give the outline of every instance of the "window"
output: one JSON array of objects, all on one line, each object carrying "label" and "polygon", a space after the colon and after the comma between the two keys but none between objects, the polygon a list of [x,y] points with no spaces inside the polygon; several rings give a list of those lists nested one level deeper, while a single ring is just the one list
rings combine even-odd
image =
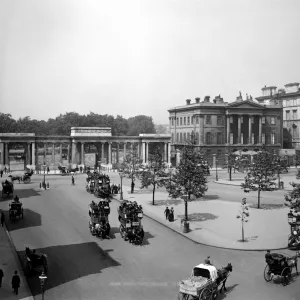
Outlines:
[{"label": "window", "polygon": [[182,143],[182,133],[180,133],[180,143]]},{"label": "window", "polygon": [[233,144],[233,133],[230,133],[230,144]]},{"label": "window", "polygon": [[196,116],[196,124],[199,124],[199,116]]},{"label": "window", "polygon": [[243,116],[240,117],[241,121],[241,124],[243,124],[243,118],[244,120]]},{"label": "window", "polygon": [[187,142],[190,142],[190,133],[188,131],[187,136]]},{"label": "window", "polygon": [[264,118],[266,117],[262,117],[262,124],[265,124],[266,119]]},{"label": "window", "polygon": [[275,144],[275,133],[271,133],[271,144]]},{"label": "window", "polygon": [[217,144],[222,144],[223,143],[222,139],[223,135],[222,132],[218,132],[217,135]]},{"label": "window", "polygon": [[217,126],[222,126],[223,124],[223,117],[221,116],[217,116]]},{"label": "window", "polygon": [[171,118],[171,126],[175,125],[174,124],[174,120],[175,119]]},{"label": "window", "polygon": [[292,129],[292,138],[296,138],[297,136],[297,126],[296,128],[293,124]]},{"label": "window", "polygon": [[183,136],[183,142],[186,142],[186,133],[184,133]]},{"label": "window", "polygon": [[293,120],[296,120],[297,118],[297,110],[293,110]]},{"label": "window", "polygon": [[211,150],[209,149],[207,149],[206,154],[207,158],[210,158],[211,156]]},{"label": "window", "polygon": [[212,116],[208,115],[206,117],[206,124],[211,124],[211,117]]},{"label": "window", "polygon": [[179,118],[177,118],[177,125],[179,125]]},{"label": "window", "polygon": [[194,122],[194,116],[192,116],[191,119],[191,123],[193,126]]},{"label": "window", "polygon": [[287,110],[286,113],[286,120],[290,120],[290,110]]},{"label": "window", "polygon": [[219,158],[222,157],[222,149],[218,149],[217,154],[218,159]]},{"label": "window", "polygon": [[179,133],[177,133],[176,136],[176,142],[179,142]]},{"label": "window", "polygon": [[173,144],[174,142],[174,133],[172,133],[172,138],[171,139]]},{"label": "window", "polygon": [[182,125],[182,117],[180,117],[180,125]]},{"label": "window", "polygon": [[253,116],[249,117],[251,118],[251,123],[254,124],[254,117]]},{"label": "window", "polygon": [[184,117],[184,125],[186,125],[186,117]]},{"label": "window", "polygon": [[190,125],[190,117],[187,117],[187,125]]},{"label": "window", "polygon": [[262,144],[265,144],[266,143],[265,134],[266,133],[262,133]]},{"label": "window", "polygon": [[206,135],[206,144],[211,144],[212,142],[211,132],[207,132]]},{"label": "window", "polygon": [[274,126],[275,122],[275,117],[271,117],[271,124],[273,124]]},{"label": "window", "polygon": [[196,132],[196,144],[199,144],[199,132]]}]

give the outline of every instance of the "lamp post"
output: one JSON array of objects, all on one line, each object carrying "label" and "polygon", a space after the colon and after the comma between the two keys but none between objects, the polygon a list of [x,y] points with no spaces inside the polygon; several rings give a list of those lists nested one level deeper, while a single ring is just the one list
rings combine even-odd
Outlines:
[{"label": "lamp post", "polygon": [[120,200],[123,200],[123,196],[122,185],[122,180],[124,176],[123,171],[121,170],[119,170],[119,174],[121,181],[121,187],[120,196]]},{"label": "lamp post", "polygon": [[218,181],[218,177],[217,166],[218,158],[216,156],[216,181]]},{"label": "lamp post", "polygon": [[44,300],[44,289],[45,281],[47,280],[47,276],[44,274],[44,270],[40,276],[39,275],[41,290],[42,296],[42,300]]}]

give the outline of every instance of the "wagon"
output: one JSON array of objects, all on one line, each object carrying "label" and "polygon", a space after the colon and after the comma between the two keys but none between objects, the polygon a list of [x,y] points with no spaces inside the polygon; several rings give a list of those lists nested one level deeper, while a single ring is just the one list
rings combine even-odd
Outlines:
[{"label": "wagon", "polygon": [[[226,290],[225,284],[230,272],[232,272],[232,265],[229,263],[227,266],[221,269],[217,270],[215,266],[207,264],[200,264],[194,267],[190,277],[179,282],[179,289],[178,300],[212,300],[216,299],[219,293],[224,288]],[[218,289],[221,284],[220,291]]]},{"label": "wagon", "polygon": [[2,182],[2,197],[4,197],[5,193],[8,197],[11,194],[13,197],[14,187],[13,183],[6,180],[5,182]]},{"label": "wagon", "polygon": [[23,219],[23,210],[22,203],[18,202],[11,202],[13,203],[9,204],[9,218],[11,221],[15,221],[16,218],[19,217]]},{"label": "wagon", "polygon": [[25,250],[25,255],[27,271],[30,274],[36,273],[34,274],[41,274],[43,271],[46,275],[48,271],[48,267],[47,256],[48,255],[40,253],[36,253],[35,250],[31,250],[30,248],[26,247]]},{"label": "wagon", "polygon": [[272,281],[272,280],[274,276],[281,277],[283,286],[284,285],[286,285],[292,277],[292,269],[295,268],[298,275],[297,264],[297,260],[300,255],[298,251],[297,251],[295,256],[290,256],[286,254],[278,253],[273,253],[271,254],[271,258],[267,260],[267,264],[264,270],[264,279],[268,282]]}]

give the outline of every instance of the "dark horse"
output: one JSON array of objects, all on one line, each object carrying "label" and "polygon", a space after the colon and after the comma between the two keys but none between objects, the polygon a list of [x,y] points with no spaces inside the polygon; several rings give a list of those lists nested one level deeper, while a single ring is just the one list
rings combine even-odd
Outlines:
[{"label": "dark horse", "polygon": [[[38,268],[42,268],[45,273],[47,273],[48,269],[47,259],[47,255],[46,254],[36,253],[35,250],[31,250],[31,249],[27,247],[25,248],[25,252],[27,259],[27,264],[29,271],[33,271],[37,269]],[[28,260],[29,258],[29,262]]]},{"label": "dark horse", "polygon": [[20,176],[14,176],[10,175],[7,177],[10,177],[12,181],[13,182],[17,180],[19,181],[19,184],[20,182],[22,179],[22,177]]},{"label": "dark horse", "polygon": [[220,291],[220,293],[221,293],[224,287],[225,292],[227,290],[225,286],[225,284],[230,272],[232,272],[233,269],[231,263],[227,263],[229,264],[227,266],[217,270],[218,276],[217,280],[216,281],[217,286],[220,286],[218,285],[222,284]]}]

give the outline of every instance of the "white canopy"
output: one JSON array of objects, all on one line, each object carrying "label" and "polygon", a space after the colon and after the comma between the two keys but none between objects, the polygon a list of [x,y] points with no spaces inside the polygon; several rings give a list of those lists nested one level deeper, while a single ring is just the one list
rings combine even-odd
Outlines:
[{"label": "white canopy", "polygon": [[196,266],[193,268],[205,269],[209,271],[210,272],[210,276],[213,282],[214,281],[217,279],[218,275],[217,276],[217,271],[216,267],[211,265],[205,264],[200,264]]}]

